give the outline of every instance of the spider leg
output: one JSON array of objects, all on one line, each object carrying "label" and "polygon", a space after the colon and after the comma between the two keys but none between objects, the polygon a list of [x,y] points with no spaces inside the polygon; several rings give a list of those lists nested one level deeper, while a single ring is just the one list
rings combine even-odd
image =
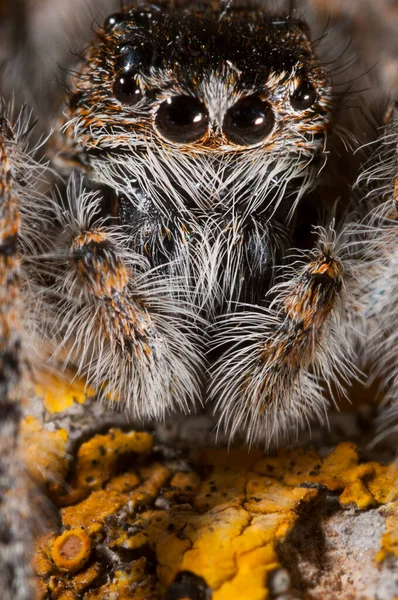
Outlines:
[{"label": "spider leg", "polygon": [[[57,287],[62,293],[61,314],[54,319],[57,324],[61,322],[62,344],[64,348],[69,344],[68,358],[78,366],[78,371],[87,378],[89,384],[99,391],[103,390],[111,401],[119,402],[136,418],[164,418],[165,414],[177,406],[186,412],[191,409],[198,392],[201,355],[197,342],[196,326],[188,303],[179,303],[171,293],[172,282],[155,270],[151,271],[145,258],[128,249],[128,243],[109,228],[98,222],[72,226],[67,244],[68,263],[66,272]],[[96,201],[88,193],[87,206]]]},{"label": "spider leg", "polygon": [[263,439],[267,447],[278,443],[289,431],[315,415],[321,419],[326,417],[327,404],[318,381],[321,376],[327,380],[333,379],[333,368],[339,369],[342,377],[347,379],[350,369],[349,348],[343,348],[334,338],[343,306],[345,270],[332,237],[328,242],[328,234],[324,232],[318,248],[311,252],[304,262],[294,265],[287,276],[284,268],[284,282],[275,286],[270,292],[271,300],[266,308],[253,307],[251,312],[237,312],[221,322],[215,342],[220,345],[228,344],[227,349],[216,364],[214,374],[214,386],[211,391],[211,397],[215,404],[215,410],[221,414],[220,421],[231,433],[231,438],[240,430],[246,431],[246,442],[250,444]]},{"label": "spider leg", "polygon": [[0,117],[0,587],[2,600],[30,600],[33,596],[29,555],[30,542],[26,480],[20,452],[20,430],[23,407],[27,399],[28,368],[22,348],[22,317],[23,311],[19,289],[20,281],[20,260],[18,254],[18,248],[20,228],[20,215],[18,205],[18,196],[14,179],[14,157],[16,144],[11,126],[4,117]]},{"label": "spider leg", "polygon": [[363,318],[362,329],[366,331],[369,341],[362,350],[362,360],[372,372],[381,382],[384,399],[381,405],[380,416],[382,435],[393,428],[397,429],[398,411],[398,378],[397,359],[398,337],[396,326],[397,318],[398,275],[397,267],[398,251],[398,103],[394,104],[386,126],[376,144],[376,148],[371,157],[370,165],[359,178],[365,182],[369,197],[375,206],[368,220],[374,231],[367,254],[369,267],[365,271],[360,279],[363,299]]}]

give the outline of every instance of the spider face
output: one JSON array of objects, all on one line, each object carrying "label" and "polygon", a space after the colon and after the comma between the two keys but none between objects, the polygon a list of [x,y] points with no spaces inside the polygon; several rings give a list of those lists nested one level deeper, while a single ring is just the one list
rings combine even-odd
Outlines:
[{"label": "spider face", "polygon": [[274,152],[282,145],[311,154],[322,145],[326,126],[330,116],[330,84],[310,45],[307,28],[297,21],[272,17],[261,11],[239,11],[223,17],[216,11],[169,11],[152,5],[109,17],[106,22],[98,44],[89,51],[87,64],[70,100],[71,113],[77,120],[78,139],[84,150],[122,148],[156,146],[177,146],[180,152],[227,153],[260,147],[266,152]]},{"label": "spider face", "polygon": [[[241,279],[248,273],[262,279],[261,294],[266,287],[264,275],[286,237],[298,200],[312,184],[316,169],[314,158],[322,153],[331,116],[331,90],[329,81],[310,44],[306,26],[295,20],[273,17],[259,10],[249,12],[238,9],[226,16],[215,10],[169,10],[152,5],[108,17],[97,43],[87,52],[86,61],[69,101],[64,154],[89,170],[92,181],[102,184],[112,196],[113,212],[124,226],[129,227],[132,246],[149,256],[153,266],[180,259],[187,240],[204,263],[226,264],[223,255],[234,256],[234,279]],[[240,292],[226,290],[219,274],[208,278],[208,292],[215,295],[215,285],[230,299],[236,299]],[[277,236],[269,231],[275,225],[283,233]],[[211,255],[204,258],[205,244]],[[243,246],[243,258],[237,256]]]}]

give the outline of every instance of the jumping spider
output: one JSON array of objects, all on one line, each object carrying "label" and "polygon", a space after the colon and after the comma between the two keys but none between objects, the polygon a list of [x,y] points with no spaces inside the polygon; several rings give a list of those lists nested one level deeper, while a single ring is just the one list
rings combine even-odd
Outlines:
[{"label": "jumping spider", "polygon": [[[4,564],[0,578],[7,598],[30,599],[21,520],[27,507],[12,496],[22,478],[20,465],[15,458],[22,409],[33,395],[32,384],[41,369],[72,367],[91,387],[115,401],[135,418],[161,420],[173,410],[188,412],[204,404],[231,439],[240,434],[248,444],[273,445],[312,418],[324,419],[329,405],[325,397],[359,376],[357,356],[375,359],[389,389],[390,417],[396,412],[395,335],[390,323],[394,311],[396,236],[394,187],[396,115],[393,111],[368,169],[361,174],[356,193],[338,203],[323,180],[334,122],[336,102],[329,73],[317,57],[306,24],[290,15],[270,14],[263,8],[228,4],[170,8],[163,5],[140,5],[111,15],[97,32],[71,79],[62,118],[47,146],[53,159],[52,168],[36,158],[41,151],[29,149],[30,128],[23,110],[18,118],[5,107],[0,120],[0,281],[1,485],[4,503],[0,507],[0,556]],[[43,191],[53,176],[57,192]]]}]

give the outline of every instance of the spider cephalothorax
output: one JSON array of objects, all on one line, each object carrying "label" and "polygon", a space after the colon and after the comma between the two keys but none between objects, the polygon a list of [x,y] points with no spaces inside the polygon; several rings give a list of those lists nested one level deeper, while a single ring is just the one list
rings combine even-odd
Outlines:
[{"label": "spider cephalothorax", "polygon": [[[88,170],[91,181],[105,185],[114,197],[114,210],[122,223],[130,227],[132,246],[148,255],[153,265],[172,260],[186,252],[186,241],[196,248],[190,259],[188,279],[212,264],[213,275],[208,275],[206,295],[224,296],[222,303],[241,299],[241,287],[246,288],[246,298],[259,300],[267,285],[275,255],[289,238],[289,228],[297,203],[311,185],[322,163],[331,111],[331,88],[326,74],[313,52],[305,25],[290,18],[277,18],[259,10],[236,10],[226,14],[212,8],[171,10],[152,5],[112,16],[106,22],[96,44],[86,53],[85,64],[75,83],[68,105],[62,154],[70,162]],[[258,278],[258,294],[233,281],[245,278],[245,271]],[[227,277],[217,271],[234,264]]]}]

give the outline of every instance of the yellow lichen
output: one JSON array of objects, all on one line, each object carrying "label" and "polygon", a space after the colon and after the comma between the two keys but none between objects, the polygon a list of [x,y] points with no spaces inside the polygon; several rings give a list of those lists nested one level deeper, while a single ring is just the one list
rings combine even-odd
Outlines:
[{"label": "yellow lichen", "polygon": [[70,482],[69,491],[58,498],[59,503],[66,505],[74,503],[87,496],[91,491],[100,490],[109,479],[114,475],[117,463],[122,459],[134,454],[145,455],[152,449],[153,439],[150,434],[131,431],[126,433],[116,429],[112,429],[105,435],[96,435],[79,448],[76,460],[75,478]]},{"label": "yellow lichen", "polygon": [[43,578],[47,578],[53,573],[54,569],[54,565],[51,556],[51,550],[54,542],[57,536],[53,534],[46,534],[38,539],[35,544],[34,563],[34,569],[37,575]]},{"label": "yellow lichen", "polygon": [[116,570],[111,581],[97,589],[90,592],[85,596],[85,600],[108,600],[112,598],[119,600],[159,600],[158,591],[154,577],[146,574],[148,570],[146,558],[140,558],[132,564],[128,570]]},{"label": "yellow lichen", "polygon": [[82,445],[78,452],[77,459],[77,468],[76,487],[92,490],[101,489],[102,485],[114,474],[115,465],[122,455],[133,453],[147,453],[152,449],[153,439],[150,434],[144,433],[131,432],[125,433],[117,429],[111,429],[106,435],[97,435],[88,442]]},{"label": "yellow lichen", "polygon": [[393,505],[389,505],[388,514],[386,522],[386,529],[384,534],[382,538],[381,548],[376,558],[380,561],[384,560],[388,555],[393,555],[398,558],[398,502]]},{"label": "yellow lichen", "polygon": [[40,383],[36,383],[36,391],[37,395],[43,398],[43,404],[45,409],[52,414],[62,412],[73,405],[75,402],[82,404],[89,398],[95,396],[95,391],[86,384],[84,380],[73,376],[73,374],[69,377],[63,377],[44,371],[40,373]]},{"label": "yellow lichen", "polygon": [[88,498],[77,505],[61,509],[62,522],[64,526],[73,528],[82,527],[91,535],[96,535],[96,540],[102,539],[103,526],[105,518],[113,514],[121,508],[127,501],[127,496],[123,495],[116,491],[108,491],[100,490],[92,493]]},{"label": "yellow lichen", "polygon": [[71,530],[66,531],[58,537],[57,537],[52,546],[51,552],[51,556],[57,568],[61,571],[73,572],[81,569],[86,563],[90,555],[92,546],[90,537],[81,529],[76,528]]},{"label": "yellow lichen", "polygon": [[396,464],[384,466],[377,463],[371,463],[373,470],[373,477],[369,478],[367,482],[367,487],[379,504],[384,504],[398,500],[398,465]]},{"label": "yellow lichen", "polygon": [[354,504],[362,510],[374,505],[398,498],[398,486],[395,493],[393,492],[393,478],[386,475],[387,469],[375,463],[358,464],[358,457],[356,447],[353,443],[346,442],[341,444],[328,456],[321,460],[316,451],[303,448],[292,451],[281,451],[276,458],[264,458],[255,465],[253,470],[257,473],[263,473],[290,486],[298,486],[304,482],[311,485],[324,485],[328,490],[336,492],[341,491],[339,499],[342,505]]},{"label": "yellow lichen", "polygon": [[[73,482],[74,490],[60,502],[83,495],[84,499],[60,510],[63,528],[82,531],[91,538],[91,543],[105,545],[110,553],[130,557],[122,567],[116,562],[112,577],[101,586],[89,587],[80,596],[83,600],[124,599],[161,600],[166,590],[178,585],[180,574],[189,573],[211,589],[213,600],[266,600],[268,596],[267,575],[279,567],[278,546],[293,529],[301,513],[319,498],[320,490],[327,490],[337,496],[342,507],[351,504],[361,510],[390,501],[390,509],[397,497],[394,488],[394,480],[387,468],[375,463],[359,464],[355,445],[343,443],[323,459],[314,450],[302,449],[281,452],[275,457],[263,457],[257,452],[251,453],[241,450],[212,449],[191,454],[191,466],[181,470],[179,462],[160,460],[158,455],[151,455],[152,437],[146,434],[124,433],[113,429],[106,435],[98,435],[83,444],[77,452],[76,471]],[[48,563],[48,545],[54,545],[54,538],[49,538],[37,552],[42,556],[36,570],[50,597],[59,600],[59,590],[76,593],[76,587],[60,588],[61,574],[53,571]],[[397,513],[391,512],[388,517],[386,534],[383,539],[383,555],[397,552]],[[130,460],[123,463],[123,472],[116,472],[117,458],[131,454]],[[147,558],[149,554],[156,563],[156,578],[150,569]],[[109,566],[106,562],[97,568],[104,574]],[[101,458],[101,467],[91,462]]]}]

